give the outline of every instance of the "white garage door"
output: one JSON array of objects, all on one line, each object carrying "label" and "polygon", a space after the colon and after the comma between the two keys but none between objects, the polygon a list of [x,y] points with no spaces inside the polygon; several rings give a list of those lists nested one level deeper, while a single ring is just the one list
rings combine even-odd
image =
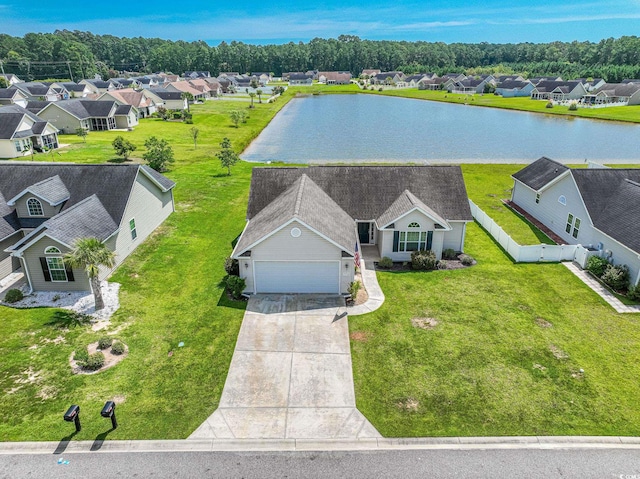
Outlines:
[{"label": "white garage door", "polygon": [[339,262],[284,262],[254,261],[256,288],[256,293],[326,293],[339,294]]}]

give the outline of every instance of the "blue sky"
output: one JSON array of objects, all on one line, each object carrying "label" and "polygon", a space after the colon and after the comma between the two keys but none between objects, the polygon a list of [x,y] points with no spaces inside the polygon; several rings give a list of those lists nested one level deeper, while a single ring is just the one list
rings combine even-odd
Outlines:
[{"label": "blue sky", "polygon": [[308,41],[315,37],[329,38],[344,34],[356,35],[364,39],[415,40],[477,43],[482,42],[501,43],[599,40],[605,38],[640,34],[640,0],[613,0],[602,2],[576,1],[522,0],[518,2],[496,1],[403,1],[393,2],[378,0],[361,1],[335,0],[273,2],[250,0],[242,2],[154,0],[150,2],[123,1],[56,5],[44,0],[6,3],[0,0],[0,32],[20,37],[29,32],[51,32],[57,29],[86,30],[94,33],[127,36],[157,37],[174,40],[203,40],[212,45],[233,40],[257,44]]}]

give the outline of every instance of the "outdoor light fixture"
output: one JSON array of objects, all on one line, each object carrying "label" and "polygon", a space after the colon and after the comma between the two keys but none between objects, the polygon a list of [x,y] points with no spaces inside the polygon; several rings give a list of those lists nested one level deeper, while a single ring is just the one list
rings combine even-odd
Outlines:
[{"label": "outdoor light fixture", "polygon": [[345,263],[345,269],[349,269],[349,263]]},{"label": "outdoor light fixture", "polygon": [[249,264],[245,262],[244,265],[245,268],[248,268],[249,266]]},{"label": "outdoor light fixture", "polygon": [[117,422],[115,414],[115,410],[116,404],[112,401],[107,401],[104,406],[101,412],[101,416],[107,418],[111,418],[112,425],[112,429],[117,429]]},{"label": "outdoor light fixture", "polygon": [[68,422],[74,422],[77,433],[81,431],[81,426],[79,417],[79,413],[80,409],[78,405],[71,405],[67,411],[64,415],[64,420]]}]

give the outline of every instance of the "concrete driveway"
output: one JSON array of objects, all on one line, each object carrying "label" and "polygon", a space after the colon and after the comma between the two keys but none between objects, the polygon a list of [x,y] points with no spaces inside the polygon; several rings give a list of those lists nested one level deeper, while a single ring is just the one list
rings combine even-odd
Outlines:
[{"label": "concrete driveway", "polygon": [[256,295],[249,300],[218,409],[192,434],[190,438],[345,438],[381,437],[376,430],[356,408],[354,390],[347,318],[343,298],[315,295]]}]

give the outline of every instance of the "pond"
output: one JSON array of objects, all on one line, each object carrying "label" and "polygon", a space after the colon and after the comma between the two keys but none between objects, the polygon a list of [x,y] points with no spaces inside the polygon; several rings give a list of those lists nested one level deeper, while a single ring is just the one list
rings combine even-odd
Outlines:
[{"label": "pond", "polygon": [[321,95],[292,99],[240,156],[247,161],[279,161],[291,163],[364,162],[468,163],[529,163],[543,156],[567,163],[591,161],[611,163],[640,163],[640,125],[497,109],[429,101],[361,94],[348,95]]}]

